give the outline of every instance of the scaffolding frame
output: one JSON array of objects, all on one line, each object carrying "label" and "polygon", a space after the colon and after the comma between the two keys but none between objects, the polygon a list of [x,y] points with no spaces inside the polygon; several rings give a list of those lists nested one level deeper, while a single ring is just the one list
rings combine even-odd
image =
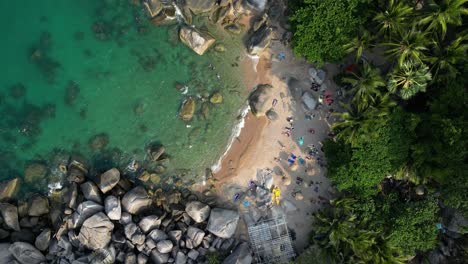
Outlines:
[{"label": "scaffolding frame", "polygon": [[258,264],[286,263],[296,256],[294,249],[293,249],[291,237],[287,225],[285,214],[280,214],[268,220],[261,221],[248,227],[248,231],[250,239],[251,247],[254,253],[254,259]]}]

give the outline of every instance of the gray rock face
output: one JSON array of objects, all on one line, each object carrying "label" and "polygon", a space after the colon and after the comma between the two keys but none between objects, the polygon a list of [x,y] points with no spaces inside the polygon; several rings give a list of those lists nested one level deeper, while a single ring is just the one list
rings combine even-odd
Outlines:
[{"label": "gray rock face", "polygon": [[0,212],[5,223],[8,227],[16,231],[20,231],[20,227],[18,219],[18,210],[16,206],[6,203],[0,203]]},{"label": "gray rock face", "polygon": [[148,234],[148,238],[149,237],[156,242],[163,241],[161,240],[165,240],[169,237],[164,232],[158,229],[154,229]]},{"label": "gray rock face", "polygon": [[13,263],[14,259],[12,254],[9,250],[9,249],[11,245],[10,243],[0,243],[0,260],[4,262],[1,263]]},{"label": "gray rock face", "polygon": [[167,263],[169,259],[169,254],[160,253],[157,249],[153,249],[151,252],[151,260],[156,264],[160,264]]},{"label": "gray rock face", "polygon": [[88,181],[80,185],[80,188],[86,200],[88,200],[93,201],[97,203],[102,204],[102,200],[99,189],[96,184],[90,181]]},{"label": "gray rock face", "polygon": [[133,253],[127,253],[126,257],[125,258],[125,262],[123,263],[128,264],[137,264],[137,258],[135,254]]},{"label": "gray rock face", "polygon": [[86,247],[92,250],[95,250],[105,248],[111,240],[111,236],[114,225],[104,213],[99,212],[84,221],[79,234],[79,241]]},{"label": "gray rock face", "polygon": [[149,215],[151,216],[147,216],[141,219],[138,225],[139,225],[140,229],[145,233],[147,233],[152,230],[158,228],[161,224],[161,220],[158,216],[154,215]]},{"label": "gray rock face", "polygon": [[138,253],[137,262],[139,264],[146,264],[148,262],[148,258],[145,254],[141,253],[139,255]]},{"label": "gray rock face", "polygon": [[187,262],[187,257],[183,252],[179,251],[178,251],[176,256],[175,263],[178,264],[186,264]]},{"label": "gray rock face", "polygon": [[68,192],[66,195],[65,199],[65,203],[69,208],[76,209],[77,204],[78,188],[76,183],[74,182],[73,181],[70,185]]},{"label": "gray rock face", "polygon": [[198,54],[203,55],[209,47],[213,45],[216,40],[212,36],[207,33],[202,32],[194,28],[187,26],[182,26],[179,32],[179,36],[182,42]]},{"label": "gray rock face", "polygon": [[193,261],[197,260],[198,256],[199,256],[199,252],[193,249],[189,251],[187,255],[190,259],[195,260]]},{"label": "gray rock face", "polygon": [[13,179],[8,181],[4,181],[0,182],[0,201],[7,201],[13,198],[16,194],[19,188],[19,178],[15,178]]},{"label": "gray rock face", "polygon": [[209,206],[198,201],[194,201],[187,203],[185,210],[190,217],[196,222],[199,223],[203,222],[207,220],[210,214],[211,209]]},{"label": "gray rock face", "polygon": [[262,25],[255,31],[253,33],[250,37],[247,43],[247,50],[250,54],[255,55],[262,53],[265,49],[269,47],[271,41],[272,35],[272,29],[265,23]]},{"label": "gray rock face", "polygon": [[251,110],[254,115],[258,117],[260,116],[264,116],[269,109],[270,109],[272,100],[273,98],[272,93],[273,95],[273,88],[271,85],[267,84],[260,84],[253,90],[249,96],[249,103]]},{"label": "gray rock face", "polygon": [[214,208],[211,212],[209,220],[207,227],[207,230],[219,237],[224,238],[230,238],[235,232],[239,220],[239,216],[238,212],[231,210],[218,208]]},{"label": "gray rock face", "polygon": [[272,109],[274,108],[270,109],[266,112],[266,116],[269,120],[274,121],[278,120],[279,118],[278,114]]},{"label": "gray rock face", "polygon": [[154,17],[160,13],[163,8],[163,6],[160,0],[145,0],[144,2],[143,0],[143,5],[145,8],[147,12],[150,17]]},{"label": "gray rock face", "polygon": [[246,0],[247,7],[253,10],[253,11],[262,12],[264,11],[267,4],[268,0]]},{"label": "gray rock face", "polygon": [[29,208],[28,212],[29,216],[41,216],[45,214],[49,213],[49,203],[48,198],[40,195],[35,195],[30,199],[29,204]]},{"label": "gray rock face", "polygon": [[223,264],[251,264],[253,260],[250,250],[250,249],[247,243],[240,243],[236,248],[222,263]]},{"label": "gray rock face", "polygon": [[182,236],[182,231],[180,230],[171,230],[173,231],[169,231],[168,234],[169,239],[170,239],[176,246],[180,240]]},{"label": "gray rock face", "polygon": [[132,189],[123,196],[122,201],[122,206],[125,211],[131,214],[137,214],[146,209],[151,205],[152,201],[148,195],[146,189],[140,186],[139,186]]},{"label": "gray rock face", "polygon": [[122,212],[121,215],[121,217],[119,221],[122,225],[124,225],[128,224],[133,221],[132,219],[132,215],[126,212]]},{"label": "gray rock face", "polygon": [[130,223],[125,226],[124,230],[126,238],[132,242],[132,244],[137,245],[141,245],[145,243],[145,237],[138,226],[134,223]]},{"label": "gray rock face", "polygon": [[202,242],[205,235],[204,231],[195,227],[191,226],[190,226],[187,231],[187,237],[191,240],[193,248],[194,247],[198,247]]},{"label": "gray rock face", "polygon": [[47,229],[44,229],[37,237],[35,241],[35,247],[41,251],[44,251],[48,249],[51,237],[51,231],[48,227]]},{"label": "gray rock face", "polygon": [[44,255],[38,250],[35,247],[28,243],[22,242],[15,242],[10,246],[9,250],[15,258],[16,260],[22,264],[36,264],[45,263],[46,259]]},{"label": "gray rock face", "polygon": [[77,210],[73,213],[72,218],[72,228],[76,228],[80,227],[85,220],[95,214],[103,210],[103,206],[96,203],[92,201],[86,201],[78,205]]},{"label": "gray rock face", "polygon": [[120,220],[121,216],[121,204],[120,199],[117,198],[117,197],[110,195],[112,196],[107,196],[104,203],[105,205],[105,211],[110,220]]},{"label": "gray rock face", "polygon": [[312,111],[316,108],[317,104],[317,101],[311,93],[307,92],[306,92],[302,95],[301,100],[303,108],[307,111]]},{"label": "gray rock face", "polygon": [[99,176],[98,179],[98,185],[102,193],[106,193],[116,186],[118,183],[120,179],[120,173],[118,169],[114,168],[112,168]]},{"label": "gray rock face", "polygon": [[157,250],[161,253],[167,253],[171,252],[171,251],[173,247],[173,243],[169,240],[162,240],[164,241],[159,241],[156,245]]}]

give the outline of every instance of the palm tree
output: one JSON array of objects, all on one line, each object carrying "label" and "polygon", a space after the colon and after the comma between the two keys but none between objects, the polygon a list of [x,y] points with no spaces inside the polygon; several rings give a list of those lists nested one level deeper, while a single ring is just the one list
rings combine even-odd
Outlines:
[{"label": "palm tree", "polygon": [[444,38],[447,31],[447,24],[460,25],[462,24],[462,15],[468,15],[468,8],[464,7],[468,0],[447,0],[437,1],[441,3],[436,3],[435,1],[431,0],[429,6],[431,11],[423,16],[421,20],[420,18],[419,24],[426,25],[428,30],[441,30],[442,38]]},{"label": "palm tree", "polygon": [[377,99],[366,111],[366,115],[371,117],[375,119],[376,118],[381,118],[389,116],[392,112],[393,109],[398,105],[396,101],[391,98],[389,93],[386,93],[382,96],[377,98]]},{"label": "palm tree", "polygon": [[441,40],[434,40],[434,45],[432,55],[426,59],[431,65],[431,71],[434,77],[434,81],[441,79],[445,81],[456,78],[460,73],[457,66],[468,62],[466,51],[468,49],[468,45],[466,42],[466,36],[460,36],[445,47]]},{"label": "palm tree", "polygon": [[358,31],[360,32],[357,36],[352,39],[350,43],[343,45],[343,49],[344,48],[346,53],[350,54],[351,53],[356,52],[356,63],[360,59],[364,50],[372,46],[373,46],[373,42],[374,38],[366,29],[362,28]]},{"label": "palm tree", "polygon": [[342,104],[342,107],[348,111],[340,113],[335,113],[336,116],[340,117],[341,121],[337,122],[332,125],[332,130],[337,132],[337,138],[341,139],[345,142],[354,146],[358,141],[361,136],[369,131],[369,121],[363,111],[361,111],[354,105],[348,105]]},{"label": "palm tree", "polygon": [[413,9],[409,6],[403,1],[397,0],[389,0],[387,6],[381,11],[377,13],[373,19],[378,25],[378,32],[382,35],[387,36],[387,37],[396,32],[399,32],[407,23],[411,13]]},{"label": "palm tree", "polygon": [[431,74],[428,67],[424,64],[412,61],[405,61],[400,67],[396,68],[392,74],[390,75],[387,87],[391,93],[397,93],[404,99],[408,99],[414,95],[419,92],[424,92],[428,83],[431,79]]},{"label": "palm tree", "polygon": [[353,93],[353,103],[357,106],[359,110],[363,111],[378,98],[381,94],[379,87],[385,86],[385,83],[382,77],[378,68],[372,67],[369,63],[364,63],[359,69],[357,73],[352,72],[350,77],[343,78],[343,82],[351,84],[353,88],[352,88],[351,92]]},{"label": "palm tree", "polygon": [[411,59],[418,62],[422,62],[425,57],[424,53],[427,49],[429,42],[427,38],[427,33],[417,30],[415,26],[406,31],[401,31],[393,38],[391,42],[385,43],[381,45],[388,47],[388,48],[385,52],[388,56],[397,60],[398,60],[398,66],[401,66],[406,60]]}]

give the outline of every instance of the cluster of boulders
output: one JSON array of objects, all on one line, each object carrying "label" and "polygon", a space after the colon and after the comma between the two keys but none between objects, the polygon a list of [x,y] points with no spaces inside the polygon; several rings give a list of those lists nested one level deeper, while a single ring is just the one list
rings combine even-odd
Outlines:
[{"label": "cluster of boulders", "polygon": [[161,189],[155,192],[149,191],[142,186],[137,186],[120,174],[119,169],[113,168],[90,179],[87,175],[87,170],[77,162],[68,165],[68,186],[63,189],[60,195],[34,195],[26,202],[0,202],[0,262],[28,264],[43,263],[130,263],[207,263],[208,256],[221,253],[228,257],[222,263],[251,263],[252,259],[248,244],[233,237],[239,220],[238,211],[220,208],[212,208],[208,205],[199,201],[196,195],[188,194],[184,197],[177,190],[165,194]]}]

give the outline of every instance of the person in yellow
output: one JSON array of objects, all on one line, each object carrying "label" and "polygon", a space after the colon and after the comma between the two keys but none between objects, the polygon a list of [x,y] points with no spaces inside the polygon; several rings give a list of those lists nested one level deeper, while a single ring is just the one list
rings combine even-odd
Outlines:
[{"label": "person in yellow", "polygon": [[272,203],[277,204],[275,205],[279,205],[279,200],[281,193],[280,189],[278,188],[280,187],[275,186],[272,191]]}]

